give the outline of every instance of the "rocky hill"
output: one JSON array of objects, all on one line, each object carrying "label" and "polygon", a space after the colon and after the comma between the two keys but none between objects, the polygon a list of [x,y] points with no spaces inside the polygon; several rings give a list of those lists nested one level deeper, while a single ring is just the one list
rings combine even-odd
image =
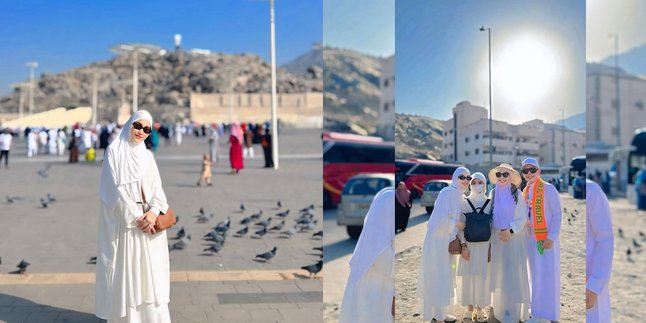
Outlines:
[{"label": "rocky hill", "polygon": [[325,47],[323,51],[324,69],[324,128],[328,131],[352,132],[362,134],[369,134],[374,133],[377,124],[380,93],[379,85],[381,70],[382,59],[354,51],[329,47]]},{"label": "rocky hill", "polygon": [[[191,92],[206,93],[223,93],[231,91],[239,93],[270,93],[271,77],[269,64],[257,55],[251,54],[226,54],[222,53],[200,54],[179,51],[157,55],[139,55],[139,107],[150,111],[158,117],[173,119],[188,116],[189,108],[189,96]],[[121,55],[107,61],[101,61],[56,74],[42,74],[36,80],[36,88],[34,94],[34,113],[61,106],[70,107],[91,105],[93,70],[98,70],[98,85],[99,119],[115,119],[118,108],[124,103],[132,103],[132,57],[128,55]],[[305,67],[307,60],[301,60],[302,73],[295,74],[282,67],[277,72],[279,93],[323,92],[322,72],[320,66]],[[19,111],[19,92],[15,91],[0,98],[0,112],[15,113]]]},{"label": "rocky hill", "polygon": [[411,158],[422,158],[434,160],[438,160],[441,154],[443,121],[437,120],[430,117],[396,113],[395,132],[396,158],[400,159]]}]

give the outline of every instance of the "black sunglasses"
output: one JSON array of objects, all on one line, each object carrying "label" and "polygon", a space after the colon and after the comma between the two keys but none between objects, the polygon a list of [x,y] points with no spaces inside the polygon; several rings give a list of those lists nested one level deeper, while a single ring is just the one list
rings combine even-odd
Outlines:
[{"label": "black sunglasses", "polygon": [[509,177],[510,173],[506,172],[502,173],[500,172],[498,172],[495,174],[497,178],[503,177],[505,178]]},{"label": "black sunglasses", "polygon": [[465,179],[469,181],[471,181],[472,177],[470,176],[459,175],[458,178],[460,180],[465,180]]},{"label": "black sunglasses", "polygon": [[137,130],[142,130],[143,128],[143,132],[147,134],[150,134],[152,131],[151,127],[146,126],[145,128],[141,123],[137,122],[133,122],[132,127]]},{"label": "black sunglasses", "polygon": [[522,172],[523,174],[527,174],[531,172],[533,174],[534,174],[539,170],[536,168],[531,167],[533,168],[522,169]]}]

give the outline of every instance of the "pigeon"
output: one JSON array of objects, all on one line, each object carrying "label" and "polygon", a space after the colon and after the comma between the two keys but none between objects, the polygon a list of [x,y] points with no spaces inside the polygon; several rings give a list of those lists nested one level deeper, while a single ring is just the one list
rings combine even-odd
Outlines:
[{"label": "pigeon", "polygon": [[225,236],[222,234],[216,231],[211,231],[204,236],[205,239],[213,241],[220,243],[223,243],[225,240]]},{"label": "pigeon", "polygon": [[55,202],[56,200],[53,195],[52,195],[49,193],[47,193],[47,200],[50,202]]},{"label": "pigeon", "polygon": [[263,212],[261,209],[258,213],[254,214],[253,214],[250,216],[251,220],[255,220],[253,221],[260,219],[261,215],[262,217]]},{"label": "pigeon", "polygon": [[221,232],[225,232],[229,229],[230,225],[230,217],[227,217],[227,220],[219,222],[214,229],[216,231]]},{"label": "pigeon", "polygon": [[570,218],[566,219],[568,220],[568,224],[571,225],[572,225],[572,221],[571,223],[572,219]]},{"label": "pigeon", "polygon": [[170,247],[170,250],[182,250],[186,248],[190,242],[191,238],[191,237],[189,234],[188,236],[181,238],[180,241],[177,242]]},{"label": "pigeon", "polygon": [[275,247],[274,245],[273,249],[264,253],[256,255],[255,259],[256,258],[261,258],[265,260],[265,262],[267,262],[275,256],[277,249],[276,245]]},{"label": "pigeon", "polygon": [[247,234],[248,232],[248,228],[250,227],[246,226],[245,227],[237,231],[236,234],[238,236],[242,236]]},{"label": "pigeon", "polygon": [[639,234],[642,240],[642,241],[646,241],[646,234],[645,234],[641,231],[639,231]]},{"label": "pigeon", "polygon": [[205,252],[210,252],[211,255],[215,254],[213,253],[218,253],[222,248],[223,247],[221,244],[217,243],[213,244],[208,248],[202,250]]},{"label": "pigeon", "polygon": [[267,228],[266,226],[262,228],[262,229],[255,232],[255,235],[262,237],[263,236],[267,233]]},{"label": "pigeon", "polygon": [[621,239],[622,239],[624,238],[624,234],[622,229],[620,228],[618,228],[618,234]]},{"label": "pigeon", "polygon": [[289,209],[287,210],[286,211],[275,214],[276,216],[283,217],[283,218],[287,216],[289,214],[290,210]]},{"label": "pigeon", "polygon": [[578,215],[579,213],[578,209],[576,209],[575,208],[574,213]]},{"label": "pigeon", "polygon": [[202,214],[199,216],[197,222],[200,223],[205,223],[212,219],[214,215],[211,213],[210,215]]},{"label": "pigeon", "polygon": [[314,220],[313,222],[305,223],[306,224],[301,224],[300,230],[301,232],[314,230],[316,227],[316,223],[317,225],[318,220]]},{"label": "pigeon", "polygon": [[29,263],[23,259],[16,267],[19,268],[18,274],[25,274],[26,272],[27,267],[31,264]]},{"label": "pigeon", "polygon": [[321,230],[313,234],[313,237],[319,237],[323,238],[323,231]]},{"label": "pigeon", "polygon": [[313,264],[306,266],[300,268],[309,272],[310,277],[311,277],[313,273],[315,277],[322,269],[323,265],[323,261],[321,260],[320,260],[315,264]]},{"label": "pigeon", "polygon": [[205,213],[204,209],[202,208],[204,207],[200,207],[199,213],[202,215],[206,214]]},{"label": "pigeon", "polygon": [[314,209],[315,208],[314,204],[312,204],[304,208],[299,211],[301,213],[311,213]]},{"label": "pigeon", "polygon": [[8,204],[14,203],[14,198],[13,198],[8,195],[7,194],[6,199]]},{"label": "pigeon", "polygon": [[47,208],[48,206],[48,202],[44,199],[42,198],[40,199],[41,205],[43,208]]},{"label": "pigeon", "polygon": [[314,247],[311,249],[323,252],[323,247]]},{"label": "pigeon", "polygon": [[51,164],[47,164],[44,169],[38,170],[37,173],[40,176],[44,178],[47,178],[48,176],[47,171],[51,168]]},{"label": "pigeon", "polygon": [[88,262],[88,264],[97,264],[97,257],[95,256],[92,257],[91,256]]},{"label": "pigeon", "polygon": [[184,228],[185,227],[181,227],[181,229],[177,232],[176,237],[176,239],[180,239],[186,236],[186,232]]},{"label": "pigeon", "polygon": [[262,226],[267,227],[271,222],[272,218],[270,217],[266,220],[260,221],[255,223],[256,226]]},{"label": "pigeon", "polygon": [[576,217],[574,213],[571,213],[570,216],[574,219],[576,219]]},{"label": "pigeon", "polygon": [[279,199],[277,202],[277,206],[278,208],[282,208],[282,203]]},{"label": "pigeon", "polygon": [[276,225],[269,229],[269,231],[275,230],[279,231],[283,228],[285,224],[285,220],[282,221],[282,222]]},{"label": "pigeon", "polygon": [[287,230],[280,232],[280,234],[290,237],[297,231],[296,227],[295,226]]},{"label": "pigeon", "polygon": [[245,211],[246,208],[245,207],[243,203],[240,204],[240,209],[241,211]]},{"label": "pigeon", "polygon": [[247,217],[243,218],[240,222],[241,225],[246,225],[252,222],[252,218],[250,217]]},{"label": "pigeon", "polygon": [[567,211],[568,213],[567,208],[565,208],[563,209],[564,213],[567,213]]},{"label": "pigeon", "polygon": [[298,219],[297,219],[296,223],[299,224],[307,224],[312,222],[313,221],[312,218],[308,217],[302,217]]},{"label": "pigeon", "polygon": [[629,258],[631,255],[632,251],[629,247],[626,252],[626,254]]},{"label": "pigeon", "polygon": [[642,247],[641,244],[640,244],[635,240],[637,239],[633,239],[633,246],[637,248],[641,248]]}]

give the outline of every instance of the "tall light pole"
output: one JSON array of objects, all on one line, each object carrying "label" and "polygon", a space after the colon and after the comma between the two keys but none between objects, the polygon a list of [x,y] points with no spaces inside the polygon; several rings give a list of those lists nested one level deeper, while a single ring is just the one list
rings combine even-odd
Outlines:
[{"label": "tall light pole", "polygon": [[562,144],[563,162],[563,166],[567,165],[566,164],[566,158],[565,152],[566,154],[565,139],[565,108],[561,108],[562,114]]},{"label": "tall light pole", "polygon": [[92,126],[95,126],[97,124],[98,106],[98,79],[97,79],[99,75],[100,74],[106,70],[96,69],[91,69],[88,71],[92,73]]},{"label": "tall light pole", "polygon": [[277,123],[277,108],[276,73],[275,50],[275,25],[274,4],[274,0],[270,0],[270,49],[271,71],[271,109],[272,131],[272,152],[274,169],[278,169],[279,167],[277,131],[278,124]]},{"label": "tall light pole", "polygon": [[133,95],[132,112],[136,112],[138,109],[138,53],[146,54],[150,54],[159,53],[162,51],[160,47],[154,45],[146,44],[122,44],[111,48],[110,50],[115,53],[120,54],[129,53],[133,53]]},{"label": "tall light pole", "polygon": [[620,91],[619,68],[619,55],[618,51],[619,43],[619,38],[618,34],[611,34],[608,36],[614,38],[614,47],[615,53],[614,57],[615,65],[615,81],[616,109],[616,129],[617,136],[616,141],[616,145],[619,146],[621,145],[621,139],[620,134],[621,136],[620,119]]},{"label": "tall light pole", "polygon": [[31,85],[31,83],[26,82],[23,82],[19,83],[15,83],[10,85],[10,87],[18,90],[20,94],[19,97],[19,118],[22,119],[24,115],[24,89],[25,87],[29,88]]},{"label": "tall light pole", "polygon": [[489,142],[490,145],[489,150],[489,155],[490,167],[493,167],[493,150],[492,139],[493,135],[492,128],[492,93],[491,70],[491,28],[489,27],[485,28],[484,26],[481,26],[480,31],[488,31],[488,62],[489,84]]},{"label": "tall light pole", "polygon": [[34,90],[35,86],[34,81],[34,69],[38,67],[38,62],[34,61],[26,62],[26,66],[30,68],[30,78],[29,99],[29,114],[30,116],[33,112],[34,102]]}]

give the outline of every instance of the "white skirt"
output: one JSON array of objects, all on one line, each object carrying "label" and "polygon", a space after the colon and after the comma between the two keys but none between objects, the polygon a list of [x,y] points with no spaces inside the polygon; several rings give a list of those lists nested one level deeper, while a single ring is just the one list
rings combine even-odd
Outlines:
[{"label": "white skirt", "polygon": [[154,306],[154,304],[144,304],[134,308],[128,308],[127,316],[115,319],[111,319],[106,322],[110,323],[169,323],[171,322],[168,304],[161,304],[157,307]]},{"label": "white skirt", "polygon": [[487,278],[489,270],[488,256],[489,252],[489,242],[472,242],[467,244],[470,252],[470,260],[466,261],[460,256],[457,265],[457,272],[456,299],[459,304],[466,305],[473,305],[483,307],[491,304],[491,292],[488,284],[489,282]]},{"label": "white skirt", "polygon": [[501,242],[498,236],[497,232],[492,232],[491,246],[490,280],[489,284],[492,292],[492,301],[494,309],[495,317],[503,323],[511,322],[516,323],[520,320],[529,319],[530,290],[529,285],[527,261],[526,233],[524,229],[523,231],[512,234],[510,240],[505,243]]}]

